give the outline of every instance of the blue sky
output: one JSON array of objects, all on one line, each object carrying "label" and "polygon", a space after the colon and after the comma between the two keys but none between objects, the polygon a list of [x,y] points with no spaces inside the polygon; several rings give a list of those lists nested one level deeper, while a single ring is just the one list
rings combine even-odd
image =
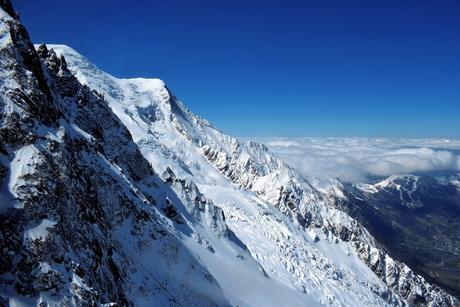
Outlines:
[{"label": "blue sky", "polygon": [[238,136],[325,136],[460,137],[460,7],[459,1],[262,1],[98,1],[16,0],[14,4],[35,43],[45,42],[67,44],[83,54],[102,69],[118,77],[157,77],[163,79],[180,99],[193,111],[206,118],[225,132]]}]

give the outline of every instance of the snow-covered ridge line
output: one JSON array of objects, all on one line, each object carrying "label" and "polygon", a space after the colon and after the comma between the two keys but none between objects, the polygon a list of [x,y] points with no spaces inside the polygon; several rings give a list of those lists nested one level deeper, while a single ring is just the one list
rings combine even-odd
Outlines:
[{"label": "snow-covered ridge line", "polygon": [[[65,55],[71,69],[80,81],[95,90],[103,93],[113,111],[127,127],[146,158],[159,170],[164,170],[168,167],[173,167],[178,176],[194,180],[201,189],[216,199],[222,198],[222,203],[218,203],[226,212],[235,212],[228,196],[215,196],[216,187],[232,187],[214,170],[216,169],[228,179],[242,189],[250,189],[255,195],[245,193],[239,201],[246,202],[248,198],[257,196],[257,202],[268,204],[289,218],[293,224],[287,224],[292,234],[298,232],[293,229],[300,227],[300,235],[311,232],[323,239],[339,240],[356,252],[357,257],[372,269],[390,288],[393,294],[389,294],[381,285],[377,286],[378,299],[372,302],[376,304],[382,297],[392,304],[413,303],[421,295],[427,304],[454,304],[455,300],[437,287],[433,287],[403,264],[393,261],[361,225],[344,213],[336,208],[335,203],[345,196],[340,182],[332,180],[326,184],[326,189],[316,188],[275,156],[264,146],[254,142],[242,143],[233,138],[222,133],[192,113],[159,81],[153,81],[151,85],[143,79],[117,79],[99,70],[71,48],[58,45],[51,45],[57,52]],[[293,267],[289,277],[295,285],[308,288],[312,281],[300,278],[303,268]],[[340,295],[335,289],[329,297],[323,290],[322,294],[330,304],[338,304]],[[345,292],[351,301],[357,298],[350,287]],[[237,228],[239,222],[230,220],[229,225]],[[247,243],[249,249],[255,251],[258,246]],[[210,169],[206,160],[216,168]],[[322,257],[331,257],[323,251]],[[245,233],[241,230],[240,237],[245,237]],[[244,193],[239,189],[232,193]],[[339,269],[342,263],[334,263]],[[331,289],[337,286],[332,282]],[[275,274],[281,273],[275,270]]]},{"label": "snow-covered ridge line", "polygon": [[[2,246],[0,253],[0,306],[76,306],[135,305],[182,306],[186,304],[208,306],[226,306],[230,305],[216,280],[192,252],[193,248],[204,249],[193,243],[185,247],[180,228],[167,216],[168,208],[185,208],[181,213],[190,225],[198,223],[193,219],[203,216],[210,223],[202,223],[200,234],[211,237],[220,235],[225,242],[230,241],[217,230],[227,229],[215,206],[205,200],[196,204],[191,200],[180,200],[171,187],[157,176],[132,139],[128,130],[112,112],[103,98],[78,82],[68,69],[65,59],[44,47],[36,51],[30,41],[27,32],[12,13],[11,5],[8,0],[1,0],[0,5],[0,133],[0,235]],[[238,245],[228,242],[228,248],[244,253]],[[186,209],[197,210],[193,216]],[[193,227],[188,227],[189,233],[195,233]]]}]

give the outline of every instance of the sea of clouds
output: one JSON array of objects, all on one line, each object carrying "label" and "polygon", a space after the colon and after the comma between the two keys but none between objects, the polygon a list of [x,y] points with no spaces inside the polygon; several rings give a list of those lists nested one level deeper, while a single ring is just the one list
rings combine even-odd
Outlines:
[{"label": "sea of clouds", "polygon": [[350,182],[366,182],[372,178],[403,174],[434,173],[445,172],[460,172],[460,139],[400,139],[378,138],[253,138],[251,139],[264,144],[279,157],[295,168],[305,176],[314,176],[324,178],[338,178]]}]

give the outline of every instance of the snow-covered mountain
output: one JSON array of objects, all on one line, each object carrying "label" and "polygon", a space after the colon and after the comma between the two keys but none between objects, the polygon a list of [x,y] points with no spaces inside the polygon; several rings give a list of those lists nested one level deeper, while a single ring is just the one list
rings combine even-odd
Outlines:
[{"label": "snow-covered mountain", "polygon": [[[0,12],[0,54],[1,64],[0,89],[1,121],[0,136],[1,185],[0,194],[0,238],[2,242],[0,254],[0,301],[2,305],[21,306],[37,305],[62,306],[68,305],[83,306],[115,302],[121,305],[180,305],[187,301],[193,305],[229,305],[228,301],[217,282],[180,238],[179,230],[167,216],[171,214],[170,207],[194,213],[188,218],[205,220],[199,225],[214,235],[231,238],[220,210],[195,190],[193,195],[198,199],[182,201],[167,183],[158,177],[132,140],[128,131],[112,112],[100,95],[80,84],[67,68],[66,61],[43,47],[37,54],[27,35],[7,3],[3,2]],[[228,248],[243,249],[229,240]]]},{"label": "snow-covered mountain", "polygon": [[[458,221],[460,220],[459,161],[460,140],[454,139],[348,138],[317,137],[286,138],[277,137],[251,139],[265,143],[268,148],[302,173],[313,185],[333,195],[335,190],[339,192],[335,198],[337,206],[359,221],[393,257],[407,264],[416,272],[455,295],[460,295],[460,230]],[[345,183],[335,184],[322,178],[337,178]]]},{"label": "snow-covered mountain", "polygon": [[61,45],[33,46],[8,1],[1,0],[0,21],[0,196],[0,305],[61,305],[210,306],[365,306],[408,305],[455,306],[459,301],[439,288],[430,284],[404,264],[393,260],[371,234],[337,204],[344,196],[344,187],[339,181],[329,181],[324,188],[311,184],[262,145],[252,142],[241,142],[224,134],[188,110],[159,79],[118,79],[103,72],[71,48]]},{"label": "snow-covered mountain", "polygon": [[460,175],[425,176],[406,175],[392,176],[372,184],[357,184],[346,187],[352,201],[342,203],[343,209],[363,223],[366,227],[390,252],[393,256],[405,262],[413,269],[457,295],[460,293],[460,233],[458,222],[460,218]]},{"label": "snow-covered mountain", "polygon": [[[129,129],[142,152],[156,170],[162,171],[171,168],[177,177],[190,179],[223,209],[227,217],[227,222],[267,272],[271,272],[273,276],[289,280],[292,285],[303,292],[314,293],[323,302],[333,304],[340,301],[357,303],[360,290],[354,289],[356,281],[363,278],[368,289],[392,300],[418,299],[415,293],[390,293],[378,282],[366,279],[373,275],[368,272],[358,275],[354,266],[363,262],[360,258],[375,268],[385,265],[404,277],[396,282],[406,282],[425,283],[418,277],[398,273],[409,268],[401,264],[395,264],[377,249],[379,244],[354,220],[334,206],[329,191],[322,191],[314,187],[283,162],[270,153],[265,146],[252,142],[241,143],[222,133],[189,111],[160,80],[132,79],[118,79],[99,70],[86,59],[69,47],[50,45],[56,52],[65,56],[71,69],[80,81],[104,95],[113,111]],[[279,224],[277,217],[281,213],[283,225],[289,231],[287,236],[283,236],[283,231],[272,226]],[[307,265],[303,258],[320,259],[324,264]],[[396,283],[387,271],[383,270],[384,281]],[[272,269],[273,263],[281,263],[281,269]],[[363,304],[376,305],[376,301],[369,300]],[[333,197],[341,193],[338,186]],[[359,259],[346,259],[353,254]],[[318,293],[318,288],[331,294]],[[255,211],[257,204],[264,209]],[[421,293],[431,291],[422,287]],[[354,263],[350,266],[345,264],[350,260]],[[243,226],[240,216],[243,211]],[[264,250],[261,246],[271,246]],[[350,239],[353,243],[343,242]],[[340,288],[348,289],[343,292]]]}]

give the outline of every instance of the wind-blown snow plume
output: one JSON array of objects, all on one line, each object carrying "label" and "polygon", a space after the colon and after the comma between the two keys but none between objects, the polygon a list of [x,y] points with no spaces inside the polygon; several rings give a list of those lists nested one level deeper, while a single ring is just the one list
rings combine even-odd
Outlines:
[{"label": "wind-blown snow plume", "polygon": [[329,178],[339,178],[346,181],[356,182],[367,181],[371,177],[381,177],[398,174],[440,172],[455,172],[460,170],[460,140],[444,139],[401,139],[369,138],[260,138],[256,140],[265,144],[280,157],[296,168],[305,176],[313,176]]}]

